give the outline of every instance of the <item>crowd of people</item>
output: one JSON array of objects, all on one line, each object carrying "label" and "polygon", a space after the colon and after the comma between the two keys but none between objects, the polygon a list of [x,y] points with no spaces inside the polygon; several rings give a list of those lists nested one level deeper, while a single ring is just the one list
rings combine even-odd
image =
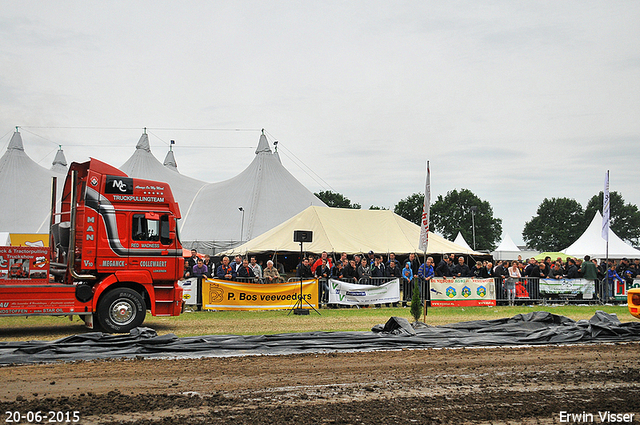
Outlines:
[{"label": "crowd of people", "polygon": [[[393,252],[386,257],[372,251],[351,256],[342,251],[339,257],[330,255],[325,251],[318,256],[314,254],[307,255],[296,267],[296,278],[319,278],[322,284],[322,301],[326,302],[328,295],[328,279],[332,278],[354,283],[375,284],[398,277],[405,285],[403,300],[411,295],[410,283],[416,278],[425,283],[434,277],[452,277],[501,278],[510,305],[516,297],[528,297],[522,278],[572,279],[581,278],[594,281],[597,295],[607,300],[614,295],[613,286],[615,282],[632,283],[633,279],[640,278],[640,259],[599,261],[586,256],[582,259],[572,258],[551,260],[550,256],[541,261],[534,259],[508,261],[498,260],[495,265],[490,261],[479,260],[470,265],[471,259],[453,254],[443,255],[436,267],[433,257],[427,257],[423,264],[415,253],[410,254],[403,260],[399,260]],[[221,259],[221,263],[216,267],[209,255],[199,256],[194,248],[190,257],[185,259],[184,277],[203,277],[264,283],[285,282],[286,276],[281,264],[276,265],[269,259],[264,268],[254,255],[244,259],[241,255],[236,255],[232,261],[226,256]]]}]

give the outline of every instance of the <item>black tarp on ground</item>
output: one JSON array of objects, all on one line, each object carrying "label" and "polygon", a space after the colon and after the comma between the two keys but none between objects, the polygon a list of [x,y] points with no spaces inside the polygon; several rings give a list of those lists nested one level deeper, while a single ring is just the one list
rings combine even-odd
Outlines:
[{"label": "black tarp on ground", "polygon": [[621,323],[616,316],[599,311],[589,321],[583,320],[577,322],[569,318],[545,312],[534,312],[501,319],[486,321],[472,321],[442,326],[430,326],[420,323],[411,326],[406,319],[393,317],[384,325],[376,325],[371,332],[315,332],[252,336],[218,335],[179,338],[172,334],[158,336],[152,328],[136,328],[126,335],[114,335],[95,332],[66,337],[56,341],[0,342],[0,365],[129,357],[159,358],[164,357],[209,357],[272,354],[286,354],[339,351],[372,351],[377,350],[476,347],[640,341],[640,322]]}]

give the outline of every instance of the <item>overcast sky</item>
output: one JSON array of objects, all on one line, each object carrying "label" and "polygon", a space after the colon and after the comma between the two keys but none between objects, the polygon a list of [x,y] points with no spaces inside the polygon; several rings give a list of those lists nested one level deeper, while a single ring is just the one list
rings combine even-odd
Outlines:
[{"label": "overcast sky", "polygon": [[545,197],[572,197],[585,206],[589,198],[603,189],[605,170],[611,169],[611,189],[620,192],[626,201],[640,205],[640,1],[634,1],[283,1],[0,1],[0,148],[3,152],[15,127],[21,125],[26,153],[49,169],[58,145],[62,145],[68,161],[85,161],[90,155],[119,167],[131,156],[144,127],[148,127],[153,154],[162,162],[171,139],[176,140],[175,154],[181,173],[210,183],[231,178],[251,163],[262,127],[271,141],[278,140],[283,165],[312,191],[334,190],[367,208],[372,204],[392,208],[399,200],[425,188],[425,160],[431,161],[432,200],[454,189],[467,188],[491,204],[504,229],[520,245],[524,223],[530,220]]}]

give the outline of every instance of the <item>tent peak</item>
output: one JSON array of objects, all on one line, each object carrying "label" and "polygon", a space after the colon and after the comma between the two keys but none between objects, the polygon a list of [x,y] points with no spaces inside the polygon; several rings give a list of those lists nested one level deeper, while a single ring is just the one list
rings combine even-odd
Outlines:
[{"label": "tent peak", "polygon": [[22,140],[21,135],[18,130],[18,127],[16,127],[16,131],[13,135],[11,139],[7,148],[7,150],[11,150],[12,149],[24,151],[23,143]]},{"label": "tent peak", "polygon": [[261,134],[257,148],[255,152],[257,154],[264,152],[272,153],[268,142],[263,130],[262,134]]},{"label": "tent peak", "polygon": [[66,173],[68,164],[65,157],[64,152],[62,149],[61,145],[59,145],[59,149],[56,153],[55,157],[53,161],[51,169],[52,171],[56,171],[62,173]]},{"label": "tent peak", "polygon": [[151,152],[150,147],[148,135],[146,132],[146,127],[138,142],[135,149],[139,149],[147,151],[147,152]]}]

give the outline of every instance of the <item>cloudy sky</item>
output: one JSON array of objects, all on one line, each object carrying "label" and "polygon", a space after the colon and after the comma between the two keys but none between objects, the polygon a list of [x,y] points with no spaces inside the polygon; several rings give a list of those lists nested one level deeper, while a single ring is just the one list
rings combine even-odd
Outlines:
[{"label": "cloudy sky", "polygon": [[26,153],[48,169],[59,144],[70,161],[85,161],[90,155],[119,167],[129,158],[144,127],[148,128],[153,153],[162,161],[173,138],[180,172],[211,183],[233,177],[251,162],[262,127],[271,143],[277,139],[284,166],[312,191],[334,190],[367,208],[372,204],[392,208],[399,200],[424,189],[426,159],[431,162],[432,197],[466,187],[491,204],[504,229],[519,244],[524,223],[530,220],[545,197],[571,197],[583,205],[603,188],[605,170],[611,170],[611,189],[620,192],[628,203],[640,204],[640,1],[272,1],[14,1],[0,0],[0,148],[3,153],[15,126],[21,126]]}]

